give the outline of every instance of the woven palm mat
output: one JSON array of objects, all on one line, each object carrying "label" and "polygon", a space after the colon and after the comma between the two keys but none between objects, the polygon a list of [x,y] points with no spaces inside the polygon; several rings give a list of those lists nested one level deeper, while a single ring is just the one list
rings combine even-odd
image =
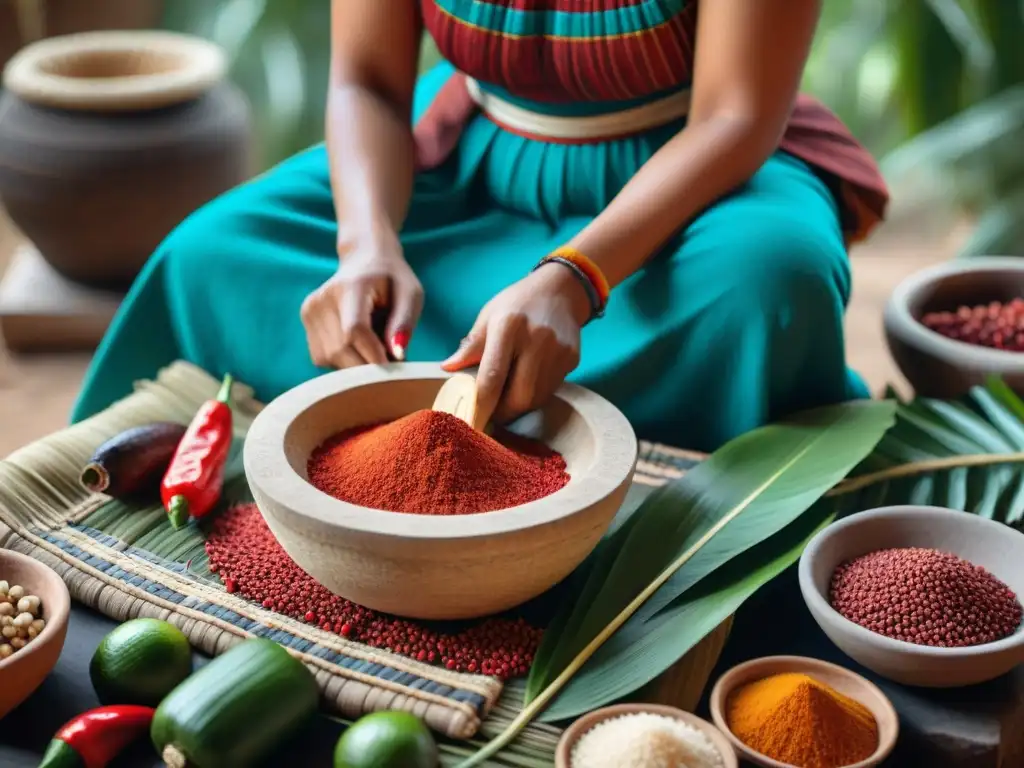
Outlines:
[{"label": "woven palm mat", "polygon": [[[344,718],[382,709],[406,709],[423,718],[434,730],[456,739],[470,739],[487,719],[483,735],[515,716],[520,693],[518,684],[502,699],[502,683],[494,677],[453,672],[369,647],[276,613],[225,591],[219,579],[208,570],[202,528],[193,525],[174,532],[160,507],[131,505],[85,491],[77,481],[82,467],[99,443],[129,427],[160,420],[188,422],[201,403],[215,394],[219,383],[195,366],[178,362],[161,371],[155,381],[138,382],[135,392],[98,415],[22,448],[0,463],[0,545],[32,555],[60,572],[75,599],[119,621],[141,616],[163,618],[180,626],[195,647],[213,656],[249,636],[263,636],[277,641],[301,658],[315,673],[327,705]],[[684,473],[701,455],[643,443],[631,499],[633,504],[650,489]],[[232,502],[250,499],[241,466],[239,444],[260,406],[248,388],[237,384],[234,390],[236,443],[226,474],[225,498]],[[524,738],[552,751],[558,729],[535,724]]]}]

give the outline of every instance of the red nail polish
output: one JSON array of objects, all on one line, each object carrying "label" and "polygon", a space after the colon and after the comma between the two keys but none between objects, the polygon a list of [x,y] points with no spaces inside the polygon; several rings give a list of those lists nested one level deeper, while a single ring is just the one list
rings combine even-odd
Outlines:
[{"label": "red nail polish", "polygon": [[391,347],[394,357],[400,361],[405,359],[405,352],[409,343],[410,335],[408,331],[403,329],[394,333],[391,339]]}]

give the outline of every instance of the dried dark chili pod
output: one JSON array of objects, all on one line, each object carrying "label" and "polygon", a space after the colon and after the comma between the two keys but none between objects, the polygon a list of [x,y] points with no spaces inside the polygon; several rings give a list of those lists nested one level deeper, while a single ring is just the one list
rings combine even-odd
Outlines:
[{"label": "dried dark chili pod", "polygon": [[129,497],[143,492],[158,492],[161,479],[186,431],[186,426],[171,422],[157,422],[129,429],[108,440],[99,447],[84,468],[80,477],[83,486],[93,492],[101,492],[117,498]]}]

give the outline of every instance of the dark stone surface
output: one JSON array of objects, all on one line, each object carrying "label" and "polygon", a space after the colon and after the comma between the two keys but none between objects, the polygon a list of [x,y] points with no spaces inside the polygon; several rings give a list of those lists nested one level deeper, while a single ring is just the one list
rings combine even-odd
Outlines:
[{"label": "dark stone surface", "polygon": [[[795,569],[791,569],[750,601],[737,617],[733,632],[713,679],[733,665],[758,656],[782,654],[806,655],[829,660],[860,672],[876,682],[890,696],[901,717],[901,734],[897,750],[885,764],[887,768],[1024,768],[1024,666],[996,682],[964,689],[940,691],[908,688],[879,679],[850,660],[828,641],[805,609],[796,584]],[[53,733],[72,716],[98,705],[88,678],[88,663],[102,636],[113,628],[114,622],[89,609],[74,605],[65,649],[54,671],[32,696],[4,720],[0,733],[0,768],[35,768]],[[331,765],[331,751],[341,729],[335,722],[320,716],[303,736],[285,750],[290,760],[280,764],[299,764],[313,768]],[[143,742],[110,768],[161,768],[162,764],[151,747]],[[206,662],[196,655],[197,665]]]}]

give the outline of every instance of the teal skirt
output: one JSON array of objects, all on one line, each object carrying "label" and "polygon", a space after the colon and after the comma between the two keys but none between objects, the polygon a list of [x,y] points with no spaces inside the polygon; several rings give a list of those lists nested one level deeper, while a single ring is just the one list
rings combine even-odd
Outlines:
[{"label": "teal skirt", "polygon": [[[642,269],[614,290],[605,316],[583,329],[581,362],[570,378],[616,403],[642,438],[709,451],[736,435],[800,409],[868,395],[863,384],[844,364],[843,316],[852,281],[835,199],[825,181],[802,161],[781,152],[773,155],[747,184],[704,211]],[[304,298],[336,271],[335,224],[325,148],[317,145],[208,204],[184,221],[162,244],[137,279],[94,358],[72,417],[82,420],[128,393],[136,379],[149,377],[174,359],[190,360],[217,377],[229,371],[267,400],[322,372],[311,363],[298,310]],[[590,145],[547,144],[510,134],[481,116],[470,122],[455,153],[441,168],[417,176],[410,212],[401,237],[406,257],[425,287],[425,307],[407,353],[411,361],[439,361],[453,352],[487,300],[528,273],[539,258],[570,239],[600,212],[628,180],[682,125],[671,125],[633,137]],[[420,80],[415,107],[420,114],[452,70],[443,64]]]}]

